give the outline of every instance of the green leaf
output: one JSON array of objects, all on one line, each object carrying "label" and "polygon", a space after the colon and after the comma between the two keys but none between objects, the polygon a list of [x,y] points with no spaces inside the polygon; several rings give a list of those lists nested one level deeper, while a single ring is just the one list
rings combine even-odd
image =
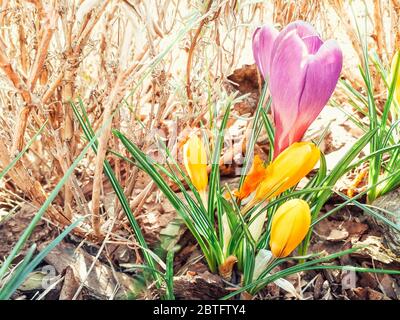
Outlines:
[{"label": "green leaf", "polygon": [[[140,245],[144,248],[148,249],[148,247],[140,228],[130,208],[129,203],[124,194],[123,190],[116,177],[113,171],[111,166],[107,160],[104,160],[104,170],[111,184],[128,219],[131,225],[137,239]],[[74,103],[71,102],[71,105],[75,114],[77,118],[80,123],[85,135],[88,140],[92,140],[96,136],[93,136],[93,130],[87,117],[83,104],[80,104],[83,116],[79,112],[76,107]],[[146,262],[151,268],[155,268],[156,264],[153,258],[149,254],[146,250],[142,250],[142,252]],[[95,139],[93,145],[92,143],[92,148],[95,153],[97,153],[98,143],[97,139]],[[152,273],[154,278],[158,284],[160,279],[158,274]]]},{"label": "green leaf", "polygon": [[12,169],[13,167],[25,153],[26,152],[27,152],[33,143],[34,142],[35,142],[37,138],[41,133],[45,127],[48,121],[47,119],[44,123],[22,150],[17,155],[0,173],[0,181],[8,172],[8,171]]},{"label": "green leaf", "polygon": [[211,172],[209,176],[209,182],[208,205],[208,213],[210,221],[213,222],[214,220],[215,203],[216,197],[217,192],[219,192],[219,179],[220,181],[219,166],[220,158],[224,140],[224,131],[226,127],[230,112],[231,103],[229,102],[226,108],[225,112],[220,128],[219,128],[214,148],[212,161]]}]

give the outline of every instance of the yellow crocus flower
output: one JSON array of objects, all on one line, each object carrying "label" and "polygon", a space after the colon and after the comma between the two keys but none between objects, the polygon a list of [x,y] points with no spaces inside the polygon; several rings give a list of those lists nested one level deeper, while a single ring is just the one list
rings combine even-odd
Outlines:
[{"label": "yellow crocus flower", "polygon": [[300,199],[293,199],[286,202],[279,207],[272,219],[270,239],[270,246],[273,256],[277,258],[282,258],[287,256],[299,245],[306,235],[310,227],[311,221],[311,215],[308,203]]},{"label": "yellow crocus flower", "polygon": [[184,165],[192,183],[197,190],[198,190],[200,194],[205,194],[207,187],[208,183],[207,162],[207,157],[206,153],[205,148],[202,142],[197,136],[193,135],[188,140],[185,144],[183,148],[183,155]]},{"label": "yellow crocus flower", "polygon": [[310,142],[299,142],[294,143],[282,152],[278,156],[266,169],[266,177],[259,185],[256,191],[255,200],[260,201],[274,197],[294,186],[314,168],[320,157],[320,152],[317,146]]}]

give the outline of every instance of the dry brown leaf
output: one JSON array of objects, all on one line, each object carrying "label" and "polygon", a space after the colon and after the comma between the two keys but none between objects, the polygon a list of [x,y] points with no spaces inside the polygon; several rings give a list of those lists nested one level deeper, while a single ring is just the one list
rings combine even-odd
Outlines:
[{"label": "dry brown leaf", "polygon": [[396,256],[393,252],[383,246],[381,237],[372,236],[368,236],[365,240],[361,241],[357,241],[353,242],[353,246],[365,246],[356,252],[354,255],[358,255],[362,254],[367,255],[371,257],[375,260],[388,264],[395,261],[400,263],[400,257]]}]

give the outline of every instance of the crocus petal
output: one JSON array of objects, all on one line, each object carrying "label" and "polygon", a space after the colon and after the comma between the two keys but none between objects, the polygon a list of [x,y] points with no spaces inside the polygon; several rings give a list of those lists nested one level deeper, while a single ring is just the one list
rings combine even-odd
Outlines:
[{"label": "crocus petal", "polygon": [[260,183],[256,191],[255,200],[260,201],[274,197],[289,189],[294,186],[314,168],[320,157],[320,152],[317,146],[310,142],[298,142],[292,144],[273,160],[267,168],[266,178]]},{"label": "crocus petal", "polygon": [[315,53],[323,43],[321,39],[319,38],[318,34],[311,24],[298,20],[300,21],[295,21],[287,25],[279,34],[275,40],[271,53],[271,57],[275,57],[276,51],[279,46],[281,41],[282,41],[286,38],[287,34],[294,31],[298,36],[305,44],[307,48],[307,51],[311,54]]},{"label": "crocus petal", "polygon": [[342,53],[336,41],[332,40],[329,40],[324,43],[316,54],[308,57],[304,88],[300,100],[298,113],[298,117],[295,130],[302,136],[310,125],[316,118],[328,101],[334,90],[338,81],[342,67]]},{"label": "crocus petal", "polygon": [[246,198],[254,191],[255,191],[258,186],[265,177],[266,173],[266,169],[262,160],[257,154],[254,158],[252,166],[245,179],[241,187],[235,194],[237,198],[242,199]]},{"label": "crocus petal", "polygon": [[278,31],[272,26],[266,25],[256,29],[253,35],[252,45],[253,49],[253,55],[256,63],[264,79],[269,77],[270,71],[270,60],[272,47],[275,40],[278,35]]},{"label": "crocus petal", "polygon": [[308,53],[313,55],[316,54],[323,44],[323,42],[319,36],[315,35],[313,36],[307,36],[302,38],[303,41],[307,48],[308,52]]},{"label": "crocus petal", "polygon": [[293,128],[297,118],[298,105],[300,100],[302,90],[304,86],[306,67],[305,61],[307,60],[308,54],[307,49],[304,43],[299,37],[295,30],[291,30],[280,43],[276,50],[271,62],[270,91],[272,98],[272,109],[275,126],[275,156],[283,150],[290,144],[290,141],[294,141],[296,132]]},{"label": "crocus petal", "polygon": [[184,163],[187,173],[188,173],[192,183],[200,193],[206,190],[208,182],[207,165],[207,157],[206,153],[205,148],[201,140],[196,136],[192,136],[185,144],[183,150],[183,157]]},{"label": "crocus petal", "polygon": [[310,209],[308,203],[300,199],[293,199],[286,202],[279,207],[272,219],[270,238],[270,243],[271,251],[274,257],[281,258],[288,256],[301,242],[306,235],[310,227],[311,219]]}]

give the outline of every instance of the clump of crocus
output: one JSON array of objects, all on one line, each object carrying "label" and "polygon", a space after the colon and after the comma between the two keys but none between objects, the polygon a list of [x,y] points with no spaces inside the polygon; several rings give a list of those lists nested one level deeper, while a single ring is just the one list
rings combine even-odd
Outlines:
[{"label": "clump of crocus", "polygon": [[192,135],[185,144],[183,148],[183,157],[184,165],[192,183],[199,193],[203,199],[206,199],[206,191],[208,183],[207,162],[207,157],[204,145],[200,139],[196,135]]},{"label": "clump of crocus", "polygon": [[[254,198],[243,208],[243,212],[246,212],[256,204],[262,201],[275,197],[294,186],[312,170],[320,158],[320,152],[317,146],[311,142],[296,142],[286,149],[265,168],[265,178],[258,184]],[[266,216],[267,212],[265,210],[260,213],[254,212],[249,219],[254,221],[250,223],[249,230],[256,242],[259,239]]]},{"label": "clump of crocus", "polygon": [[310,227],[311,219],[310,209],[308,203],[300,199],[293,199],[286,202],[279,207],[272,219],[270,238],[270,248],[272,253],[275,258],[282,258],[288,256],[301,242],[305,237]]},{"label": "clump of crocus", "polygon": [[263,77],[269,80],[269,88],[272,99],[272,110],[275,128],[274,157],[278,155],[286,148],[295,142],[300,141],[310,125],[316,118],[328,101],[336,86],[342,67],[342,53],[336,41],[332,40],[323,41],[311,25],[302,21],[297,21],[289,24],[280,32],[268,25],[258,28],[253,35],[253,55]]}]

